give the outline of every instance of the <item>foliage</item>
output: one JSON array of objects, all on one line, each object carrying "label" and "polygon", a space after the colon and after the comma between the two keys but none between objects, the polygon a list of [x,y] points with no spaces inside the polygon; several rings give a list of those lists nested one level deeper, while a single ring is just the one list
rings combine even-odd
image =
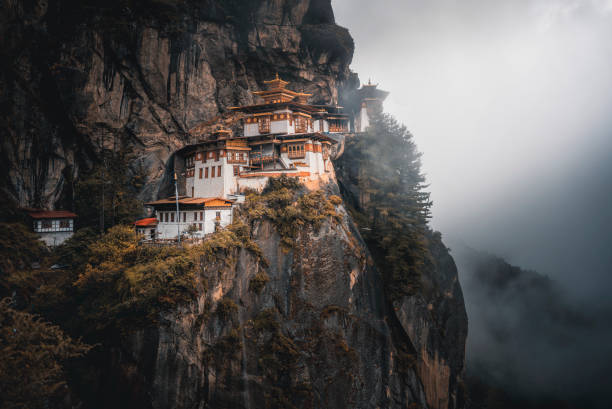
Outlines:
[{"label": "foliage", "polygon": [[238,214],[251,225],[255,220],[266,219],[271,221],[281,237],[281,243],[286,250],[295,247],[299,233],[306,228],[311,228],[316,231],[320,228],[325,219],[339,220],[339,216],[335,211],[334,205],[327,199],[322,191],[303,193],[302,185],[294,179],[283,176],[279,178],[271,178],[261,194],[251,192],[247,195],[245,203]]},{"label": "foliage", "polygon": [[81,226],[101,228],[103,218],[104,230],[117,224],[131,222],[142,214],[142,202],[137,199],[137,194],[144,184],[146,176],[141,163],[137,166],[131,168],[130,164],[135,161],[135,156],[129,148],[102,151],[100,161],[79,179],[76,185],[76,208]]},{"label": "foliage", "polygon": [[247,250],[265,265],[266,264],[260,248],[250,235],[250,228],[239,219],[235,219],[233,223],[225,228],[217,231],[211,237],[199,244],[190,248],[190,253],[200,262],[203,267],[207,264],[217,261],[226,260],[229,252],[236,249],[243,248]]},{"label": "foliage", "polygon": [[46,250],[44,245],[38,238],[38,236],[30,231],[27,226],[21,223],[8,223],[0,222],[0,231],[2,231],[2,235],[0,235],[0,273],[2,282],[5,282],[7,275],[18,270],[30,269],[33,262],[40,262],[42,258],[46,255]]},{"label": "foliage", "polygon": [[101,237],[98,231],[90,226],[76,231],[73,236],[54,249],[53,256],[55,263],[73,268],[86,264],[91,255],[90,246],[96,242]]},{"label": "foliage", "polygon": [[261,292],[265,286],[269,281],[269,277],[266,272],[262,270],[256,273],[254,277],[250,280],[249,285],[249,290],[257,294],[261,293]]},{"label": "foliage", "polygon": [[[371,124],[366,133],[347,141],[344,154],[336,164],[339,177],[344,186],[344,192],[349,209],[384,277],[386,290],[391,300],[413,293],[420,287],[422,269],[430,260],[427,238],[427,222],[430,215],[431,202],[425,188],[425,179],[420,170],[420,156],[408,130],[389,115],[378,113],[372,117]],[[358,196],[352,196],[352,191],[359,191]]]},{"label": "foliage", "polygon": [[112,323],[128,330],[133,324],[142,325],[142,318],[147,317],[154,322],[160,311],[174,306],[179,303],[193,299],[196,289],[196,279],[194,271],[195,261],[183,248],[171,247],[151,247],[138,245],[138,236],[131,227],[119,225],[111,228],[101,239],[88,247],[91,254],[87,263],[74,284],[78,291],[82,303],[79,308],[79,314],[82,321],[94,323],[96,329],[101,329]]},{"label": "foliage", "polygon": [[274,307],[260,312],[253,321],[253,329],[255,337],[260,340],[258,344],[258,364],[262,377],[266,380],[265,384],[274,386],[267,387],[264,393],[266,407],[274,407],[293,408],[297,407],[292,403],[298,396],[303,400],[304,394],[309,395],[308,391],[311,385],[301,383],[296,385],[291,376],[296,373],[301,354],[299,347],[289,335],[284,334],[278,321],[277,316],[278,312]]},{"label": "foliage", "polygon": [[66,336],[58,327],[45,322],[40,317],[13,309],[10,304],[11,299],[5,299],[0,302],[0,348],[2,355],[0,362],[0,388],[2,395],[0,400],[2,408],[16,408],[33,409],[49,407],[51,402],[58,400],[66,393],[66,383],[62,363],[67,359],[79,357],[88,352],[92,347]]},{"label": "foliage", "polygon": [[219,301],[216,309],[216,313],[220,320],[227,322],[232,320],[238,311],[238,307],[234,301],[231,298],[225,297]]},{"label": "foliage", "polygon": [[336,195],[331,195],[329,198],[330,202],[334,205],[337,206],[341,204],[342,203],[342,199],[340,196]]}]

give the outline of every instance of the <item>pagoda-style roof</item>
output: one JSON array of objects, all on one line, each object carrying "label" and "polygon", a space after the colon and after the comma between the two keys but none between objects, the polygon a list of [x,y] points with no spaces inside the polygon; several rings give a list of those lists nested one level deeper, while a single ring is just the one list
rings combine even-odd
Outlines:
[{"label": "pagoda-style roof", "polygon": [[268,87],[268,89],[284,89],[286,85],[290,83],[281,79],[280,80],[278,73],[276,73],[276,75],[274,79],[265,81],[264,82]]},{"label": "pagoda-style roof", "polygon": [[266,81],[264,83],[268,89],[254,92],[252,93],[263,98],[266,104],[274,104],[295,101],[299,103],[306,103],[311,94],[293,91],[286,88],[289,82],[280,79],[277,72],[275,79]]},{"label": "pagoda-style roof", "polygon": [[292,100],[288,101],[273,103],[268,103],[251,105],[239,107],[230,107],[229,109],[231,110],[248,113],[259,113],[263,112],[279,110],[285,108],[291,109],[293,111],[298,112],[302,112],[310,114],[320,111],[317,109],[310,105],[300,103]]},{"label": "pagoda-style roof", "polygon": [[389,92],[377,89],[378,84],[372,84],[370,79],[367,84],[362,84],[361,88],[357,90],[357,92],[361,100],[373,99],[377,100],[384,101],[389,94]]}]

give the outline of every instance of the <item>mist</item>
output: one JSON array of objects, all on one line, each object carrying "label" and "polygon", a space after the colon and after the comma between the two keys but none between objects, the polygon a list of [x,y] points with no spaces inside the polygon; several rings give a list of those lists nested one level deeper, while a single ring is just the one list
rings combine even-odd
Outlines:
[{"label": "mist", "polygon": [[[431,226],[441,232],[457,261],[470,321],[467,352],[468,370],[477,370],[506,387],[534,397],[546,395],[574,399],[603,393],[611,378],[605,375],[612,360],[612,331],[609,322],[612,309],[612,138],[612,0],[467,0],[399,1],[333,0],[336,22],[348,28],[355,41],[355,55],[351,66],[365,83],[369,78],[390,93],[384,109],[409,127],[423,156],[422,161],[434,204]],[[537,273],[494,296],[461,247],[497,255],[513,265]],[[528,285],[535,276],[550,281],[545,285]],[[499,333],[511,339],[501,343]]]},{"label": "mist", "polygon": [[350,30],[357,44],[352,66],[364,82],[369,78],[390,93],[384,108],[409,127],[423,155],[423,168],[427,176],[434,203],[432,226],[450,237],[462,240],[477,248],[501,255],[511,263],[552,275],[573,287],[577,296],[589,297],[595,292],[602,296],[607,291],[612,255],[608,244],[612,224],[612,50],[612,1],[591,0],[579,1],[562,0],[506,1],[475,0],[465,1],[397,1],[333,0],[336,21]]}]

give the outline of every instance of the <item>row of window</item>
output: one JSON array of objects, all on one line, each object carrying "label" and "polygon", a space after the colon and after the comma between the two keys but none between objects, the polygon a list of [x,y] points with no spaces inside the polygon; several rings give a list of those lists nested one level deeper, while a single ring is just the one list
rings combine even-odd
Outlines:
[{"label": "row of window", "polygon": [[[159,212],[158,220],[161,222],[175,222],[175,216],[176,212]],[[192,221],[199,221],[197,220],[204,221],[204,211],[199,212],[180,212],[182,215],[182,222],[187,222],[187,214],[192,213],[193,215]],[[216,215],[216,219],[221,219],[221,212],[217,210]],[[199,219],[197,218],[199,214]]]},{"label": "row of window", "polygon": [[[220,165],[215,167],[215,166],[210,167],[210,177],[212,178],[217,177],[221,177],[222,175],[222,166]],[[209,178],[209,167],[205,167],[207,168],[200,168],[199,171],[199,179],[205,178]],[[216,176],[215,173],[215,169],[216,171]]]},{"label": "row of window", "polygon": [[246,153],[240,152],[235,152],[229,151],[228,150],[227,155],[228,162],[237,161],[242,162],[246,162],[247,157]]},{"label": "row of window", "polygon": [[187,168],[191,168],[194,167],[195,159],[194,155],[191,155],[187,157],[185,163]]},{"label": "row of window", "polygon": [[289,158],[301,158],[305,157],[305,148],[304,144],[295,144],[291,145],[288,145],[287,149]]},{"label": "row of window", "polygon": [[72,220],[68,219],[51,220],[45,219],[46,220],[41,220],[34,223],[34,229],[37,231],[72,231]]}]

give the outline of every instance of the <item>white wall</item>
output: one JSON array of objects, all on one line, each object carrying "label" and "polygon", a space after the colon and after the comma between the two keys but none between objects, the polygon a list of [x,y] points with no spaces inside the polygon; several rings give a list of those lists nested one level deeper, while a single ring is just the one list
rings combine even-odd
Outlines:
[{"label": "white wall", "polygon": [[359,129],[356,129],[356,132],[365,132],[365,131],[369,125],[369,117],[368,115],[366,106],[363,106],[360,111],[359,116]]},{"label": "white wall", "polygon": [[271,121],[271,125],[270,130],[271,133],[293,133],[293,126],[289,124],[289,119],[284,119],[286,120],[275,120]]},{"label": "white wall", "polygon": [[244,126],[244,136],[255,136],[259,135],[259,127],[258,123],[245,123]]},{"label": "white wall", "polygon": [[[224,227],[232,223],[232,208],[215,209],[196,210],[180,211],[180,222],[166,222],[161,220],[161,213],[165,213],[168,211],[156,212],[156,216],[159,222],[157,228],[158,239],[176,239],[178,230],[180,227],[181,234],[185,234],[191,225],[203,223],[203,231],[198,231],[193,235],[196,237],[206,234],[213,233],[215,229],[216,214],[217,210],[221,212],[221,217],[220,226]],[[204,219],[200,221],[200,212],[203,212]],[[197,220],[194,220],[193,212],[197,212]],[[186,213],[186,221],[183,223],[183,213]]]},{"label": "white wall", "polygon": [[39,237],[46,245],[51,246],[55,246],[61,244],[73,235],[73,231],[68,231],[64,232],[58,232],[38,233]]},{"label": "white wall", "polygon": [[[209,158],[203,163],[197,160],[196,165],[194,181],[194,197],[224,197],[225,191],[225,182],[224,180],[227,173],[227,169],[224,157],[220,157],[218,161]],[[220,164],[222,167],[222,177],[217,176],[218,168]],[[213,165],[215,168],[215,178],[211,177],[212,173],[211,168]],[[205,168],[208,168],[208,178],[205,178]],[[199,178],[200,170],[202,168],[202,179]]]},{"label": "white wall", "polygon": [[195,177],[190,177],[186,178],[186,193],[185,191],[186,196],[188,196],[192,197],[192,188],[194,185],[194,180],[196,176],[197,178],[197,168]]}]

